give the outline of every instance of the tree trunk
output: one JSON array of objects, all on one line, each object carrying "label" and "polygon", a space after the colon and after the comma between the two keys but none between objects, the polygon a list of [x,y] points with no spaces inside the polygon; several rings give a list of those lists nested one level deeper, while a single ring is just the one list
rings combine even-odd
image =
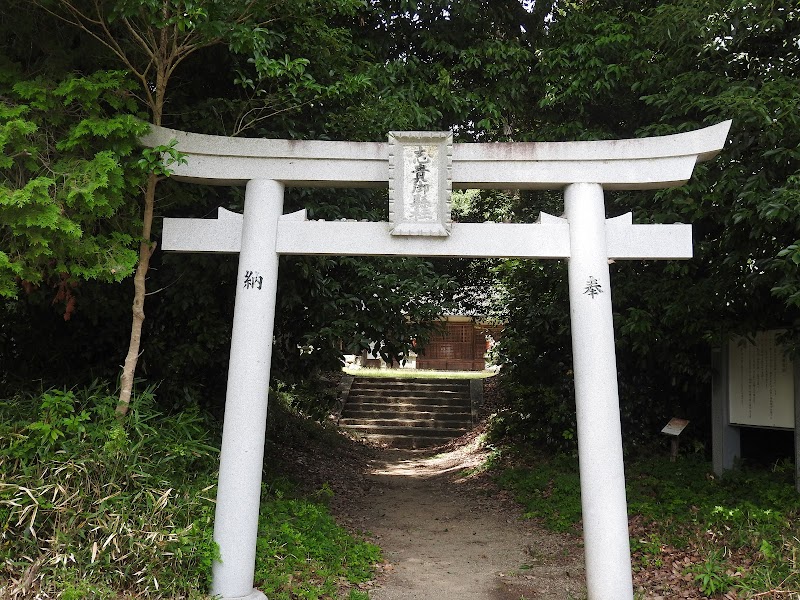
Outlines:
[{"label": "tree trunk", "polygon": [[145,192],[142,237],[140,244],[139,259],[134,279],[134,298],[132,308],[132,325],[128,352],[125,360],[121,377],[119,398],[116,410],[117,415],[121,417],[125,416],[129,409],[131,399],[136,368],[139,356],[143,323],[145,318],[144,309],[144,304],[146,292],[146,276],[149,269],[149,262],[156,245],[150,240],[154,208],[157,179],[156,174],[150,174],[148,178]]},{"label": "tree trunk", "polygon": [[[144,206],[138,266],[134,278],[134,298],[132,308],[132,324],[129,345],[120,380],[120,393],[115,413],[120,418],[124,417],[129,410],[140,349],[143,324],[145,318],[144,305],[146,294],[146,278],[151,257],[155,249],[155,243],[151,241],[151,233],[154,214],[155,194],[159,177],[152,172],[148,177],[144,197]],[[151,104],[153,125],[160,126],[165,102],[168,77],[168,63],[160,54],[157,59],[154,96]],[[169,46],[165,30],[162,30],[160,50],[166,52]]]}]

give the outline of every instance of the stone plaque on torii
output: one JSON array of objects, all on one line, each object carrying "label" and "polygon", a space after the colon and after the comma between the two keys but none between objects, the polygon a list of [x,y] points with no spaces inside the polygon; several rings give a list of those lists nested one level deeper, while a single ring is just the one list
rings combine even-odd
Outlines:
[{"label": "stone plaque on torii", "polygon": [[[203,135],[154,127],[143,142],[151,148],[177,139],[176,149],[185,155],[186,164],[174,167],[174,179],[216,185],[246,185],[244,215],[220,208],[217,219],[164,219],[162,246],[163,251],[240,253],[239,262],[214,532],[221,554],[213,569],[213,593],[225,600],[256,600],[265,598],[253,585],[279,254],[384,255],[567,259],[588,596],[590,600],[631,600],[633,595],[608,259],[686,259],[692,256],[691,224],[634,225],[630,213],[606,220],[603,190],[654,189],[684,185],[697,162],[712,159],[723,147],[731,121],[697,131],[658,137],[610,141],[453,144],[451,132],[393,132],[386,143],[242,139]],[[565,213],[563,218],[542,214],[537,224],[451,223],[449,189],[564,189]],[[304,210],[283,215],[283,187],[388,187],[390,191],[390,222],[308,221]]]}]

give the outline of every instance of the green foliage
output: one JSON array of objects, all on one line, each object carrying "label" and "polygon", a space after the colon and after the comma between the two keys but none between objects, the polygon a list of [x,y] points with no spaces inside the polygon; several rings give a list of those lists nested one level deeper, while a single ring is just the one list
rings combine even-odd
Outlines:
[{"label": "green foliage", "polygon": [[720,552],[713,550],[707,557],[703,563],[694,566],[689,569],[703,594],[707,596],[711,596],[728,591],[734,580],[725,571],[726,566],[721,559]]},{"label": "green foliage", "polygon": [[20,445],[19,450],[22,455],[38,454],[42,456],[50,454],[57,448],[61,447],[64,439],[80,441],[81,437],[86,431],[86,423],[92,418],[87,410],[82,410],[78,415],[75,408],[76,400],[73,392],[64,392],[57,390],[51,390],[41,395],[39,420],[30,423],[27,428],[30,433],[25,441]]},{"label": "green foliage", "polygon": [[638,539],[634,537],[630,539],[630,546],[632,554],[639,557],[639,564],[634,566],[639,566],[644,569],[659,568],[663,567],[662,550],[664,543],[662,537],[655,533],[651,533],[644,539]]},{"label": "green foliage", "polygon": [[[373,352],[388,361],[403,361],[414,343],[423,344],[428,338],[434,322],[443,312],[448,303],[447,295],[454,292],[454,282],[447,276],[436,273],[430,263],[418,259],[401,257],[382,259],[354,258],[302,258],[291,258],[295,278],[283,280],[279,295],[277,348],[282,367],[287,368],[287,374],[312,372],[340,367],[342,353],[357,354],[373,345]],[[303,299],[308,294],[315,300],[313,307]]]},{"label": "green foliage", "polygon": [[169,176],[172,172],[173,165],[182,165],[187,163],[185,156],[177,150],[177,140],[172,140],[169,144],[145,148],[141,152],[142,156],[137,163],[137,166],[145,172],[155,174],[159,176]]},{"label": "green foliage", "polygon": [[532,90],[530,65],[535,63],[535,42],[544,29],[544,19],[553,3],[538,1],[532,11],[516,0],[503,0],[495,2],[463,1],[455,5],[448,1],[410,2],[403,0],[386,0],[368,3],[364,14],[360,37],[371,63],[366,68],[371,93],[361,95],[348,107],[330,117],[329,122],[344,135],[358,139],[373,139],[365,136],[365,124],[375,124],[375,135],[383,135],[390,130],[440,130],[454,128],[457,136],[467,139],[505,139],[529,120],[528,97]]},{"label": "green foliage", "polygon": [[526,441],[538,443],[565,452],[574,452],[576,448],[576,425],[574,394],[566,367],[562,364],[563,384],[533,383],[529,385],[514,382],[508,377],[501,374],[500,385],[507,400],[506,405],[491,416],[488,423],[488,441],[497,442],[514,440],[519,443]]},{"label": "green foliage", "polygon": [[761,546],[783,548],[796,534],[795,516],[800,510],[800,502],[791,482],[791,472],[768,472],[746,469],[730,473],[720,480],[709,474],[709,464],[696,458],[686,457],[675,464],[662,459],[639,460],[627,469],[629,511],[659,524],[662,538],[669,543],[680,546],[688,544],[686,529],[692,527],[714,547],[744,548],[753,553],[763,552]]},{"label": "green foliage", "polygon": [[[36,396],[20,396],[0,402],[0,536],[0,596],[19,594],[44,598],[114,598],[130,595],[140,598],[204,599],[217,551],[212,535],[218,447],[217,431],[213,423],[192,404],[167,416],[157,408],[152,388],[140,394],[132,405],[131,415],[122,423],[115,416],[116,397],[100,384],[77,390],[49,390]],[[268,477],[262,503],[256,584],[275,598],[333,598],[342,587],[369,580],[381,553],[376,546],[358,540],[336,525],[325,505],[333,493],[326,485],[308,500],[294,493],[288,482]],[[27,581],[27,589],[11,583]],[[305,420],[294,417],[299,427]]]},{"label": "green foliage", "polygon": [[17,296],[20,284],[58,286],[61,294],[69,297],[76,281],[88,279],[118,282],[132,272],[136,259],[127,198],[139,181],[137,172],[131,168],[137,149],[137,138],[147,126],[135,118],[135,108],[125,73],[113,71],[101,71],[88,76],[70,76],[57,83],[43,79],[23,80],[10,66],[4,66],[0,75],[0,231],[3,241],[0,250],[0,296]]},{"label": "green foliage", "polygon": [[[256,572],[256,586],[271,598],[278,600],[331,598],[337,596],[337,588],[342,582],[357,583],[364,582],[372,577],[374,565],[381,559],[380,548],[371,544],[355,540],[333,520],[324,505],[307,500],[290,497],[284,488],[267,488],[264,492],[267,500],[263,502],[260,517]],[[327,494],[322,490],[322,498]]]},{"label": "green foliage", "polygon": [[512,467],[505,469],[499,474],[497,481],[501,486],[514,492],[516,498],[525,508],[525,517],[541,519],[550,529],[561,532],[573,531],[581,516],[580,491],[577,462],[575,457],[562,456],[551,459],[538,458],[536,468],[532,470],[524,467]]},{"label": "green foliage", "polygon": [[[707,442],[711,347],[721,345],[728,334],[748,334],[759,329],[786,328],[789,346],[796,346],[797,290],[800,283],[796,253],[800,204],[796,201],[799,168],[797,82],[800,51],[795,41],[800,33],[800,12],[788,3],[757,5],[743,1],[699,3],[684,1],[633,3],[597,1],[557,5],[532,65],[532,83],[538,110],[531,131],[537,139],[554,140],[623,138],[669,134],[734,119],[729,140],[719,159],[696,166],[692,179],[682,187],[651,192],[616,192],[605,195],[608,217],[631,211],[639,223],[693,223],[695,257],[687,262],[621,261],[610,266],[613,285],[618,373],[624,442],[629,449],[649,442],[671,415],[689,418],[701,443]],[[571,403],[571,350],[565,276],[562,267],[510,260],[498,271],[510,296],[509,318],[500,351],[509,368],[512,407],[503,422],[519,422],[518,433],[564,451],[561,433],[573,429],[571,416],[561,408]],[[549,194],[535,193],[514,208],[514,220],[523,220],[524,208],[560,214],[562,205]],[[530,413],[539,417],[528,423]]]},{"label": "green foliage", "polygon": [[338,397],[338,390],[327,382],[323,380],[310,378],[290,385],[280,381],[274,381],[270,394],[270,399],[281,403],[285,409],[296,415],[306,415],[317,421],[324,421],[331,411]]},{"label": "green foliage", "polygon": [[[640,459],[626,462],[626,487],[629,515],[646,524],[647,537],[630,539],[635,568],[659,568],[665,558],[663,547],[670,546],[704,558],[689,566],[687,572],[691,574],[704,594],[711,595],[733,588],[749,594],[779,590],[800,590],[800,575],[796,557],[800,549],[800,502],[792,482],[793,469],[777,469],[771,472],[746,469],[730,473],[720,480],[710,474],[710,464],[695,457],[684,457],[674,464],[665,457]],[[509,455],[495,462],[500,485],[512,491],[529,516],[540,519],[548,527],[557,531],[570,531],[580,523],[580,492],[576,458],[569,456],[550,458],[527,454],[514,454],[509,467]]]},{"label": "green foliage", "polygon": [[[165,117],[175,127],[223,135],[296,138],[303,137],[306,121],[304,111],[314,115],[313,121],[330,106],[348,102],[366,89],[369,80],[359,59],[350,25],[357,12],[365,8],[359,0],[306,0],[297,2],[275,4],[267,1],[257,1],[245,7],[234,2],[220,2],[208,6],[208,13],[186,37],[190,41],[199,37],[217,42],[220,47],[191,56],[173,76],[181,82],[171,89],[171,101],[183,109]],[[181,14],[181,2],[169,7],[177,18]],[[146,20],[150,13],[143,7],[137,18]]]},{"label": "green foliage", "polygon": [[498,351],[504,366],[500,381],[507,403],[489,424],[489,439],[498,440],[506,436],[521,442],[526,440],[565,452],[573,451],[577,448],[574,392],[571,359],[572,348],[569,325],[569,312],[563,308],[568,305],[566,265],[562,263],[550,264],[532,261],[510,260],[497,267],[496,271],[508,294],[507,316]]},{"label": "green foliage", "polygon": [[0,404],[0,465],[5,475],[0,487],[0,524],[4,540],[1,551],[4,581],[25,580],[19,576],[26,570],[33,575],[29,583],[44,597],[115,597],[115,593],[135,590],[144,598],[198,597],[207,583],[216,548],[212,540],[213,493],[217,448],[205,418],[194,408],[167,417],[157,410],[151,389],[138,396],[131,418],[122,425],[113,415],[116,398],[100,385],[77,391],[50,390],[37,397],[18,397]]}]

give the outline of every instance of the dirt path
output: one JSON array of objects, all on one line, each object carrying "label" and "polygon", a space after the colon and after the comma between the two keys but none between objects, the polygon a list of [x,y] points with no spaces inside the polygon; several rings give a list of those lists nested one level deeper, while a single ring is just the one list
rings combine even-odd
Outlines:
[{"label": "dirt path", "polygon": [[383,549],[387,563],[370,595],[373,600],[485,600],[577,600],[585,597],[582,547],[578,539],[546,532],[530,521],[521,519],[518,508],[506,498],[489,492],[484,478],[469,476],[469,470],[483,463],[486,455],[473,444],[438,455],[416,451],[383,450],[370,462],[367,491],[356,498],[351,498],[341,516],[354,528],[369,532]]}]

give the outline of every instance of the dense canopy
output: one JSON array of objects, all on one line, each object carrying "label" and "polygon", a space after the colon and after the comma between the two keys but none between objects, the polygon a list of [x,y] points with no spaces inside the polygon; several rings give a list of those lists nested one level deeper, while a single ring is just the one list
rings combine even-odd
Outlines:
[{"label": "dense canopy", "polygon": [[[454,130],[456,142],[603,139],[674,133],[734,119],[729,144],[717,160],[698,166],[690,184],[670,191],[606,193],[608,217],[632,210],[638,222],[693,223],[696,258],[683,262],[635,262],[612,265],[622,404],[629,441],[674,411],[705,420],[709,401],[710,350],[731,335],[781,327],[794,348],[800,293],[800,10],[789,1],[758,4],[737,0],[646,2],[327,0],[192,3],[184,0],[13,0],[0,19],[0,175],[0,278],[3,385],[6,389],[116,377],[130,336],[131,275],[137,268],[138,314],[147,293],[147,319],[139,322],[143,344],[132,353],[137,377],[160,383],[168,403],[188,392],[212,406],[222,401],[234,289],[235,257],[165,256],[157,246],[161,216],[207,216],[220,206],[241,210],[241,191],[174,184],[168,177],[169,165],[134,144],[143,120],[201,133],[297,139],[384,140],[389,130]],[[501,430],[557,443],[572,443],[569,328],[564,264],[529,261],[451,261],[294,257],[282,260],[274,369],[285,378],[335,367],[343,351],[355,352],[376,341],[386,357],[402,357],[414,341],[424,343],[432,320],[447,310],[472,303],[507,322],[501,355],[514,390],[515,407],[500,419]],[[564,204],[557,193],[504,191],[465,194],[456,201],[457,219],[532,222],[541,210],[560,215]],[[385,191],[290,190],[286,211],[305,207],[314,218],[386,218]]]}]

